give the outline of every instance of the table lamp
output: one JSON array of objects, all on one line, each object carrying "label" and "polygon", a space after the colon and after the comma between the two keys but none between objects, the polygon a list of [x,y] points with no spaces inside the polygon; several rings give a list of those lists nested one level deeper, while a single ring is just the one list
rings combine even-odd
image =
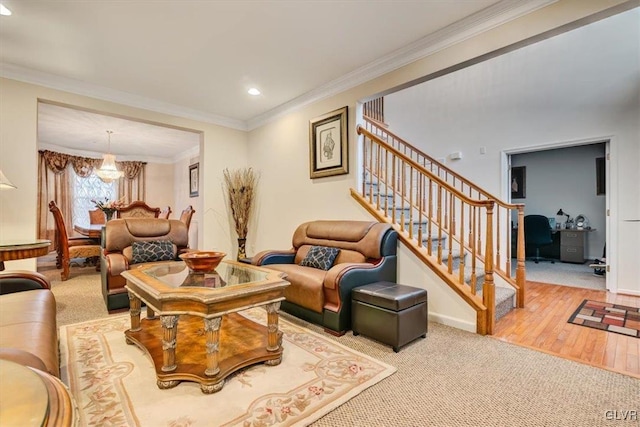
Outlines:
[{"label": "table lamp", "polygon": [[562,207],[556,214],[557,218],[556,218],[558,226],[557,224],[558,229],[559,228],[564,228],[562,225],[564,221],[565,221],[563,217],[566,216],[566,221],[568,221],[570,217],[570,215],[563,212],[563,211]]}]

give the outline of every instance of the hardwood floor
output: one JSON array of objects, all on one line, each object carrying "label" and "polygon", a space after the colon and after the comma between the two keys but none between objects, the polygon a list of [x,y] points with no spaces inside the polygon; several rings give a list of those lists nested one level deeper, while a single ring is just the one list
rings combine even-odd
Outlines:
[{"label": "hardwood floor", "polygon": [[532,282],[527,282],[525,308],[513,310],[496,323],[494,338],[541,351],[568,359],[640,378],[640,339],[623,335],[568,323],[568,319],[584,299],[610,302],[640,308],[640,297],[615,294],[604,291]]}]

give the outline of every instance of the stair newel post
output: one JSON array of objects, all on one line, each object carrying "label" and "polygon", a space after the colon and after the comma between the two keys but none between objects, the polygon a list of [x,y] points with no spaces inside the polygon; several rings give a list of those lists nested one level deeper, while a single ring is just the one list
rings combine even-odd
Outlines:
[{"label": "stair newel post", "polygon": [[397,157],[394,152],[392,155],[392,176],[391,180],[393,188],[392,209],[391,208],[392,216],[392,221],[395,225],[396,221],[396,208],[397,202],[396,204],[397,195],[396,193],[397,189],[396,180],[396,174],[397,166],[396,168],[397,161]]},{"label": "stair newel post", "polygon": [[465,263],[465,248],[464,235],[465,237],[464,228],[464,201],[460,199],[460,227],[461,227],[459,235],[460,235],[460,247],[461,261],[459,269],[459,279],[460,283],[464,283]]},{"label": "stair newel post", "polygon": [[400,227],[401,231],[405,232],[405,210],[403,209],[405,205],[406,195],[406,166],[404,161],[400,157],[401,167],[401,200],[402,202],[401,207],[400,222],[401,220]]},{"label": "stair newel post", "polygon": [[494,252],[493,243],[493,216],[494,202],[492,201],[487,207],[486,221],[487,219],[486,230],[485,268],[485,280],[483,286],[483,303],[487,309],[486,330],[487,335],[488,334],[492,336],[495,324],[495,288],[493,276],[493,256]]},{"label": "stair newel post", "polygon": [[[448,224],[448,229],[449,233],[448,244],[447,251],[448,249],[448,263],[447,261],[448,272],[451,274],[453,271],[453,255],[452,251],[453,247],[453,238],[452,238],[455,234],[455,221],[453,213],[454,199],[453,193],[446,189],[445,193],[448,197],[448,202],[447,204],[449,213]],[[461,258],[461,262],[463,261]]]},{"label": "stair newel post", "polygon": [[477,207],[470,204],[469,218],[471,222],[470,227],[470,231],[469,242],[471,250],[471,286],[472,294],[475,295],[476,293],[477,278],[476,267],[477,254],[476,245],[475,235],[477,232],[477,228],[476,213]]},{"label": "stair newel post", "polygon": [[419,222],[418,227],[418,246],[422,248],[423,242],[423,222],[422,220],[424,216],[423,214],[424,204],[424,193],[423,195],[424,187],[424,183],[425,177],[422,173],[419,174],[418,189],[418,198],[419,202],[418,220]]},{"label": "stair newel post", "polygon": [[373,146],[374,142],[373,139],[369,138],[370,142],[369,159],[368,157],[369,165],[369,178],[370,182],[369,187],[369,203],[373,203],[373,185],[374,181],[373,164]]},{"label": "stair newel post", "polygon": [[427,250],[429,255],[432,255],[432,235],[433,213],[433,183],[431,177],[428,180],[428,212],[427,237],[428,241],[427,242]]},{"label": "stair newel post", "polygon": [[413,182],[414,170],[413,166],[409,165],[409,204],[410,208],[409,215],[409,237],[413,239],[413,214],[414,208],[413,210],[414,204],[413,200],[414,190],[414,184]]},{"label": "stair newel post", "polygon": [[516,303],[518,308],[524,308],[526,279],[525,258],[525,248],[524,225],[524,205],[518,205],[518,214],[517,249],[516,283],[519,288],[517,294]]}]

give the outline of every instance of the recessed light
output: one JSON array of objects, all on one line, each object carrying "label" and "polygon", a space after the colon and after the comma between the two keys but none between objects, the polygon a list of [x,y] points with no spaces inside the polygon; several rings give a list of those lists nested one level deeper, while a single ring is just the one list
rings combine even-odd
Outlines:
[{"label": "recessed light", "polygon": [[251,88],[247,90],[248,94],[255,96],[259,95],[262,93],[256,88]]},{"label": "recessed light", "polygon": [[8,8],[1,4],[0,5],[0,15],[6,16],[10,16],[12,13]]}]

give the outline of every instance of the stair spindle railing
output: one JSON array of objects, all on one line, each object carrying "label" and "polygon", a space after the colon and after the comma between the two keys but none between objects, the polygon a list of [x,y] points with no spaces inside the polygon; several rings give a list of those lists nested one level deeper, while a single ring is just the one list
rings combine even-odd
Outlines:
[{"label": "stair spindle railing", "polygon": [[[364,166],[361,193],[352,189],[352,195],[379,220],[391,223],[398,229],[400,238],[411,243],[406,246],[425,262],[477,311],[477,332],[483,334],[492,334],[494,325],[495,297],[493,278],[493,254],[495,249],[491,235],[494,231],[493,222],[494,201],[473,199],[406,154],[410,152],[406,147],[397,148],[388,144],[370,131],[360,126],[357,133],[364,135]],[[484,270],[481,299],[476,294],[476,271],[479,262],[483,264]],[[484,235],[484,257],[480,255],[481,240],[475,240],[478,235]],[[469,211],[470,221],[465,221],[465,210]]]},{"label": "stair spindle railing", "polygon": [[[524,307],[526,275],[525,269],[524,228],[524,205],[506,203],[444,165],[435,159],[405,141],[374,120],[364,116],[364,128],[382,144],[387,145],[404,154],[433,175],[438,177],[450,186],[467,195],[470,199],[479,200],[490,200],[495,202],[495,211],[492,217],[492,234],[494,272],[515,289],[516,293],[516,306],[520,308]],[[485,233],[474,233],[476,239],[474,252],[480,257],[480,261],[486,262],[486,254],[482,249],[487,245]],[[445,216],[453,214],[455,223],[455,215],[459,215],[459,209],[453,209],[450,213],[445,210]],[[512,274],[512,258],[516,259],[515,279]],[[481,211],[476,211],[477,218],[472,219],[481,223]],[[516,243],[516,253],[512,254],[512,238]],[[455,227],[451,227],[452,235],[457,238]],[[451,209],[450,204],[445,203],[444,210]],[[470,222],[473,215],[469,214]],[[474,228],[469,226],[469,231]],[[467,238],[467,243],[472,241]],[[448,226],[448,220],[444,224]],[[513,227],[514,221],[517,227]]]}]

